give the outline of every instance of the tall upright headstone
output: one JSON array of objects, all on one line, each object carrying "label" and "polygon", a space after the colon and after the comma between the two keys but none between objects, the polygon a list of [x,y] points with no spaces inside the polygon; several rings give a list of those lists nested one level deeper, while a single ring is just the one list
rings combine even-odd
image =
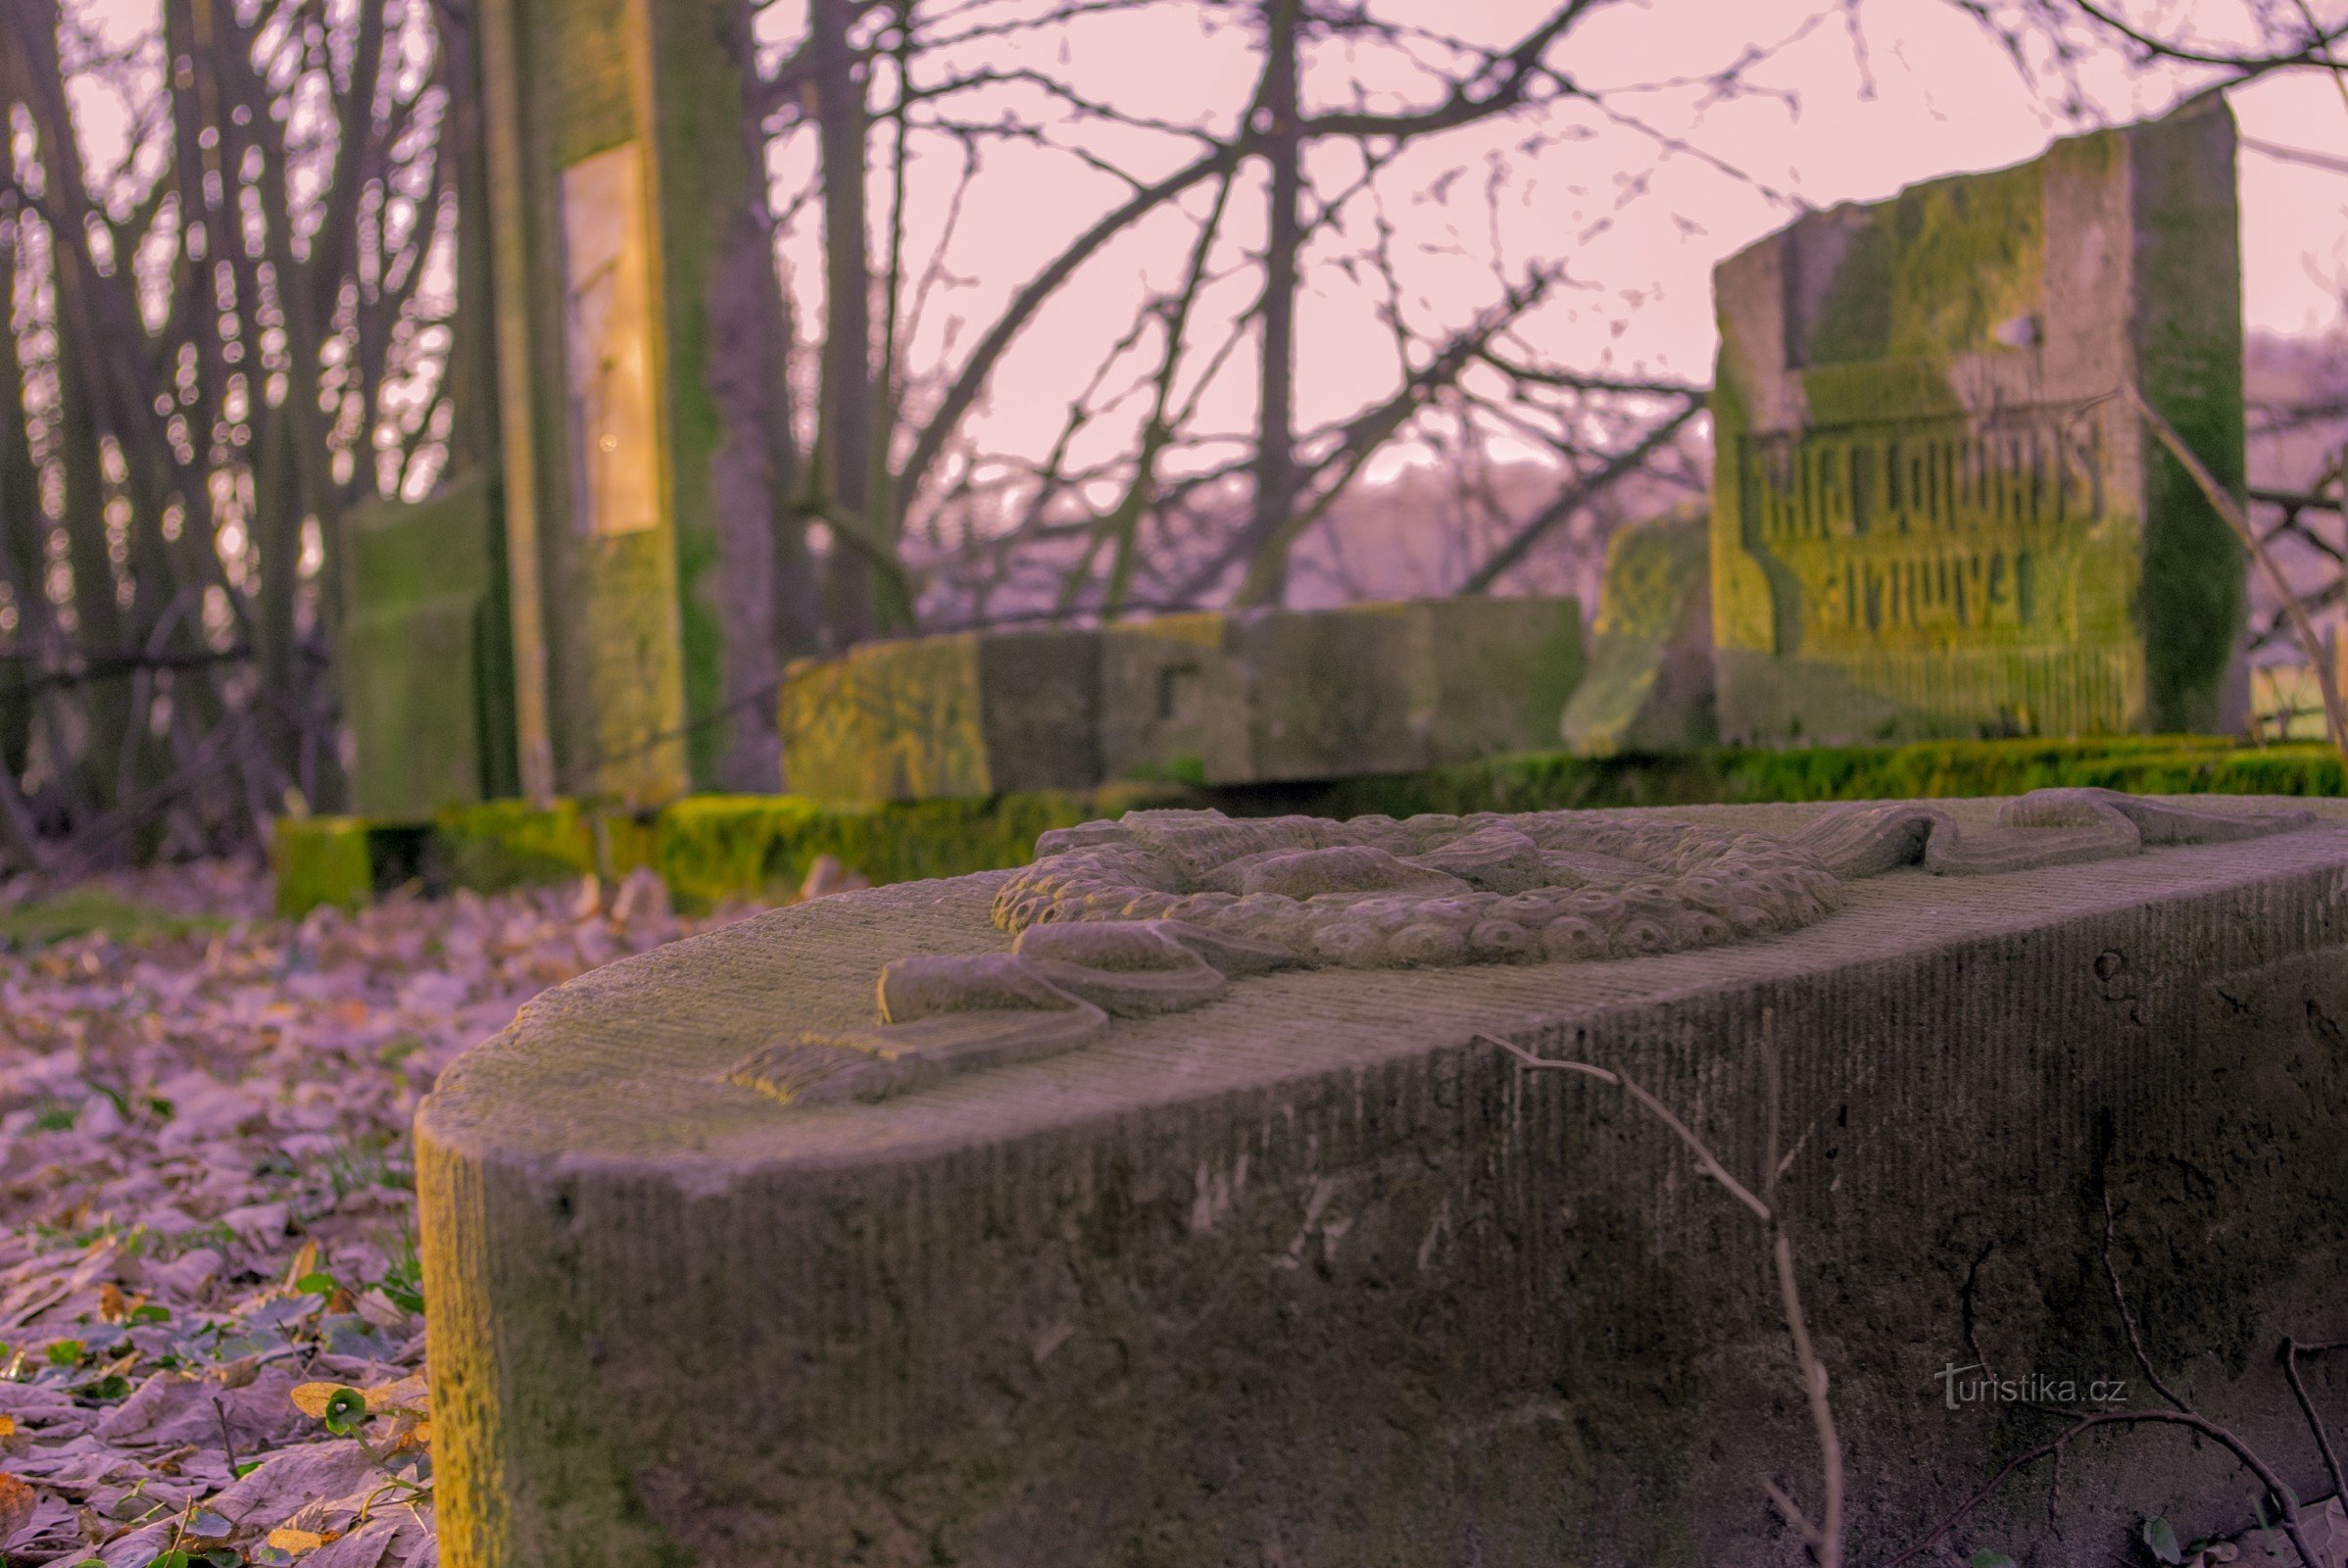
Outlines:
[{"label": "tall upright headstone", "polygon": [[2141,425],[2125,393],[2131,381],[2228,486],[2243,481],[2242,335],[2232,118],[2214,94],[2154,122],[2060,141],[2038,159],[2013,169],[1912,185],[1890,201],[1812,213],[1722,264],[1714,279],[1722,338],[1714,403],[1713,618],[1720,725],[1728,741],[1846,743],[1917,737],[2217,729],[2244,608],[2244,560],[2226,525]]},{"label": "tall upright headstone", "polygon": [[476,471],[421,504],[370,501],[344,517],[342,606],[336,651],[343,722],[350,739],[349,803],[354,812],[386,816],[420,816],[451,806],[515,793],[514,695],[498,502],[500,486]]},{"label": "tall upright headstone", "polygon": [[725,529],[720,505],[728,457],[721,346],[744,338],[715,324],[726,298],[717,274],[745,249],[771,256],[743,231],[750,173],[737,7],[699,0],[486,0],[482,15],[484,90],[488,94],[505,484],[522,784],[533,793],[598,794],[651,804],[698,786],[758,784],[757,760],[745,765],[727,720],[741,686],[772,685],[772,627],[722,601],[733,585],[770,581],[770,559],[732,560],[772,549],[764,519]]}]

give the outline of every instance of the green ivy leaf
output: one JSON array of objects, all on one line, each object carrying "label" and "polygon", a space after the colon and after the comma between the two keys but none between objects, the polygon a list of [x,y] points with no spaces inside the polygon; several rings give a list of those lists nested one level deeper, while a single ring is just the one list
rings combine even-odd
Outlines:
[{"label": "green ivy leaf", "polygon": [[348,1387],[336,1389],[328,1400],[322,1418],[326,1430],[335,1436],[346,1437],[356,1432],[367,1418],[367,1408],[365,1394]]},{"label": "green ivy leaf", "polygon": [[1970,1568],[2017,1568],[2015,1560],[2003,1552],[1990,1548],[1983,1548],[1975,1552],[1970,1559]]},{"label": "green ivy leaf", "polygon": [[322,1272],[313,1272],[296,1281],[294,1288],[298,1294],[331,1297],[339,1287],[339,1283],[329,1274]]},{"label": "green ivy leaf", "polygon": [[2138,1532],[2140,1540],[2157,1561],[2165,1565],[2180,1565],[2184,1559],[2174,1530],[2165,1518],[2156,1516],[2144,1519],[2140,1524]]}]

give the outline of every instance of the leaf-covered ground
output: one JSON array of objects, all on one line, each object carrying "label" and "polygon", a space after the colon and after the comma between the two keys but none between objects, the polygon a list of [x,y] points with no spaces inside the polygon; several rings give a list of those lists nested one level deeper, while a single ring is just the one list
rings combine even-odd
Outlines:
[{"label": "leaf-covered ground", "polygon": [[416,1102],[456,1053],[503,1028],[523,1002],[552,983],[742,912],[677,919],[655,879],[430,902],[398,896],[355,916],[322,910],[296,924],[269,919],[267,880],[251,870],[209,864],[151,872],[0,907],[0,1556],[7,1564],[102,1562],[113,1568],[303,1562],[311,1568],[410,1568],[434,1562],[430,1447],[408,1130]]}]

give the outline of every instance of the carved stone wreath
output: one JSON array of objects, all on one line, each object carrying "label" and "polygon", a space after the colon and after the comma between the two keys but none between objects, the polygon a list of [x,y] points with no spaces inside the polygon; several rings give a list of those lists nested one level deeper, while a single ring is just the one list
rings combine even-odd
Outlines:
[{"label": "carved stone wreath", "polygon": [[955,1072],[1056,1054],[1086,1044],[1111,1018],[1189,1008],[1222,998],[1233,978],[1290,967],[1385,967],[1627,958],[1750,940],[1810,925],[1839,906],[1845,883],[1914,864],[1941,874],[1999,872],[2131,855],[2150,845],[2225,842],[2305,825],[2312,813],[2218,813],[2098,789],[2042,790],[2005,803],[1988,842],[1967,843],[1945,809],[1913,803],[1836,808],[1788,837],[1701,822],[1627,819],[1589,812],[1243,819],[1203,810],[1150,810],[1042,835],[1034,863],[1005,881],[992,905],[995,924],[1017,937],[1009,954],[898,958],[881,971],[877,1025],[769,1045],[728,1074],[733,1081],[786,1102],[881,1098]]}]

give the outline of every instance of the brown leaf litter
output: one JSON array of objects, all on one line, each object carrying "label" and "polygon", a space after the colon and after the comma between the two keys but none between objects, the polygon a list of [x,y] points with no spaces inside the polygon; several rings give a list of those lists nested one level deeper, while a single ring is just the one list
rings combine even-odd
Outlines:
[{"label": "brown leaf litter", "polygon": [[655,877],[430,902],[397,895],[354,916],[324,909],[293,924],[269,918],[266,877],[215,863],[115,877],[95,893],[154,913],[128,942],[99,931],[0,956],[0,1562],[175,1568],[297,1562],[308,1568],[426,1568],[435,1562],[428,1398],[408,1133],[416,1102],[457,1052],[501,1030],[530,996],[589,968],[732,917],[678,918]]}]

